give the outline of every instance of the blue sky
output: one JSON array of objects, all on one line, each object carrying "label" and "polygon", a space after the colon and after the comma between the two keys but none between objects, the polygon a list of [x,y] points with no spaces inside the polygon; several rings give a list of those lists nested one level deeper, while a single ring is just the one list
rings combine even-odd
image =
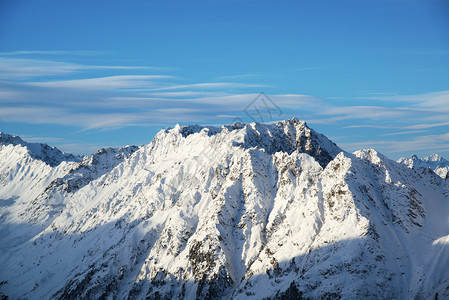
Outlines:
[{"label": "blue sky", "polygon": [[[159,130],[177,124],[227,124],[238,118],[244,121],[272,121],[294,117],[306,120],[310,127],[326,135],[345,150],[352,151],[363,148],[374,148],[394,159],[415,153],[422,157],[436,152],[449,159],[449,3],[443,0],[283,1],[94,1],[18,1],[2,0],[0,4],[0,131],[22,136],[25,140],[48,143],[69,152],[88,154],[101,147],[131,144],[147,144]],[[263,100],[256,98],[263,91],[268,97],[264,111]]]}]

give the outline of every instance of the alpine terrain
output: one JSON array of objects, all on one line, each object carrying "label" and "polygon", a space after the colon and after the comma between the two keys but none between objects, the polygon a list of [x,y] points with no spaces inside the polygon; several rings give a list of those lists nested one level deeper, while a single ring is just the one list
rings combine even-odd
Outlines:
[{"label": "alpine terrain", "polygon": [[435,155],[421,160],[415,156],[395,162],[372,149],[348,153],[301,121],[293,119],[269,124],[235,124],[218,127],[190,125],[160,131],[148,145],[101,149],[95,154],[83,157],[67,154],[45,144],[32,144],[4,133],[0,133],[0,298],[21,299],[351,299],[449,299],[449,162]]}]

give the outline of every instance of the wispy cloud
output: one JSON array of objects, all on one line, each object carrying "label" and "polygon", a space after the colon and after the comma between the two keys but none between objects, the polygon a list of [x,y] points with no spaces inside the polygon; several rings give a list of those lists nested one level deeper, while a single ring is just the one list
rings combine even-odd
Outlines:
[{"label": "wispy cloud", "polygon": [[[174,122],[213,124],[230,122],[237,116],[246,116],[243,112],[250,105],[259,106],[254,102],[261,90],[270,89],[269,85],[244,82],[257,74],[231,75],[224,79],[234,79],[212,82],[190,82],[179,76],[155,73],[156,69],[144,66],[109,66],[77,64],[63,61],[21,58],[17,55],[45,54],[46,53],[0,53],[0,121],[33,124],[50,124],[74,126],[83,131],[109,130],[131,126],[168,126]],[[378,147],[393,154],[402,150],[446,149],[448,142],[447,135],[441,134],[449,125],[449,91],[443,91],[413,95],[395,95],[388,92],[371,91],[364,97],[355,98],[335,97],[323,98],[301,94],[269,94],[270,100],[284,112],[283,118],[295,115],[306,120],[310,124],[318,124],[339,132],[340,145],[347,148]],[[353,144],[354,133],[359,133],[359,140]],[[364,136],[361,129],[365,129],[373,134]],[[47,55],[64,55],[57,51]],[[370,105],[360,105],[361,99]],[[339,98],[338,102],[330,98]]]},{"label": "wispy cloud", "polygon": [[212,89],[241,88],[256,88],[267,87],[266,85],[256,84],[251,84],[232,82],[211,82],[207,83],[184,84],[177,85],[173,85],[152,89],[152,91],[168,90],[183,89]]},{"label": "wispy cloud", "polygon": [[399,142],[395,140],[374,140],[355,142],[345,142],[339,143],[339,147],[340,146],[351,151],[363,148],[374,148],[381,149],[385,152],[396,153],[401,153],[413,151],[430,150],[436,151],[441,150],[447,151],[449,148],[448,141],[449,143],[449,133],[445,134],[435,135],[425,135],[415,136],[409,139]]},{"label": "wispy cloud", "polygon": [[20,137],[28,142],[37,143],[57,143],[65,140],[63,139],[65,138],[51,137],[33,136],[29,135],[21,135]]},{"label": "wispy cloud", "polygon": [[152,67],[136,66],[115,66],[93,65],[85,65],[52,60],[45,60],[24,58],[0,57],[0,79],[26,78],[33,77],[51,76],[64,75],[82,71],[103,69],[116,70],[126,70],[149,69],[153,69]]},{"label": "wispy cloud", "polygon": [[106,53],[103,51],[69,51],[47,50],[34,50],[32,51],[18,51],[4,52],[0,52],[0,56],[10,56],[31,55],[78,55],[82,56],[91,55],[100,55]]},{"label": "wispy cloud", "polygon": [[236,80],[252,78],[261,77],[265,77],[269,75],[267,74],[260,74],[254,73],[251,73],[247,74],[238,74],[221,76],[216,79],[219,80],[227,80],[231,79],[232,80]]},{"label": "wispy cloud", "polygon": [[421,108],[431,109],[440,111],[449,112],[449,91],[443,91],[428,93],[412,95],[398,95],[388,96],[382,95],[367,97],[358,97],[358,99],[364,99],[381,101],[386,102],[395,102],[406,103],[412,107]]},{"label": "wispy cloud", "polygon": [[424,124],[417,124],[404,127],[402,128],[407,129],[427,129],[436,127],[447,126],[449,125],[449,122],[442,122],[442,123]]},{"label": "wispy cloud", "polygon": [[375,119],[394,118],[399,118],[407,116],[413,114],[432,113],[422,109],[417,109],[401,107],[395,107],[367,106],[344,106],[342,107],[329,107],[321,113],[324,115],[339,115],[344,116],[345,119],[367,119],[367,118],[375,120]]},{"label": "wispy cloud", "polygon": [[227,95],[227,93],[218,91],[193,91],[188,90],[184,91],[166,92],[156,92],[143,94],[147,96],[162,97],[174,97],[178,98],[191,97],[206,97],[223,96]]},{"label": "wispy cloud", "polygon": [[161,79],[173,78],[173,76],[165,75],[121,75],[119,76],[112,76],[95,78],[71,80],[57,81],[35,82],[30,82],[27,84],[34,86],[54,88],[87,89],[100,89],[123,88],[133,88],[150,87],[155,85],[154,80]]},{"label": "wispy cloud", "polygon": [[61,108],[39,107],[7,107],[0,110],[0,120],[4,122],[24,123],[33,124],[54,124],[81,127],[83,131],[97,129],[115,129],[140,123],[158,123],[167,124],[170,119],[168,115],[180,122],[191,120],[192,116],[196,116],[199,118],[204,111],[200,109],[158,109],[150,111],[116,112],[104,112],[100,111],[94,112],[77,112]]},{"label": "wispy cloud", "polygon": [[427,131],[419,130],[412,130],[410,131],[394,132],[395,133],[382,134],[382,136],[395,136],[402,135],[415,134],[419,133],[420,134],[425,132]]},{"label": "wispy cloud", "polygon": [[7,79],[11,79],[17,77],[32,77],[37,76],[60,75],[71,73],[80,70],[81,66],[74,64],[65,62],[51,61],[40,60],[32,59],[10,58],[4,58],[0,57],[0,78]]},{"label": "wispy cloud", "polygon": [[349,126],[345,126],[341,127],[344,129],[357,128],[370,128],[387,129],[398,129],[399,127],[392,126],[374,125],[351,125]]}]

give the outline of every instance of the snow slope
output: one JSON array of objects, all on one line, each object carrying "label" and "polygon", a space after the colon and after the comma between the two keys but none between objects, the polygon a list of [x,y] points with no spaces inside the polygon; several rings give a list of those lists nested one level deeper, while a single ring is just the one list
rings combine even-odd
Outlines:
[{"label": "snow slope", "polygon": [[[361,150],[349,155],[324,136],[307,127],[305,122],[292,119],[272,124],[236,124],[221,127],[181,126],[159,132],[151,143],[138,149],[128,149],[119,160],[104,160],[102,171],[82,167],[79,163],[65,162],[69,168],[53,167],[54,177],[42,175],[47,180],[41,193],[24,191],[10,194],[29,204],[24,211],[17,200],[7,200],[3,206],[0,241],[1,246],[0,291],[11,298],[48,299],[96,298],[165,299],[233,299],[366,298],[425,299],[434,297],[437,292],[440,298],[449,297],[449,274],[444,266],[449,254],[449,190],[443,179],[425,168],[411,168],[390,160],[374,150]],[[31,234],[11,244],[4,240],[24,224],[30,228]],[[36,207],[52,201],[63,204],[56,210]],[[12,176],[10,185],[20,189],[21,181]],[[78,173],[89,180],[78,183]],[[16,219],[8,217],[17,212],[22,212]],[[12,164],[5,157],[0,164]]]},{"label": "snow slope", "polygon": [[76,157],[70,154],[66,154],[53,147],[43,144],[26,143],[18,137],[14,137],[4,133],[0,133],[0,235],[2,239],[0,245],[0,249],[10,249],[20,244],[40,232],[41,228],[36,228],[36,230],[29,230],[28,220],[22,220],[21,215],[24,209],[29,204],[30,199],[34,199],[47,188],[51,181],[63,176],[81,160],[81,157]]},{"label": "snow slope", "polygon": [[8,249],[30,239],[48,226],[55,217],[59,214],[66,204],[67,195],[73,192],[109,171],[139,148],[135,146],[129,146],[117,149],[101,149],[96,153],[90,156],[82,157],[64,153],[53,147],[43,144],[26,143],[18,137],[13,137],[1,132],[0,157],[0,234],[1,240],[0,249]]}]

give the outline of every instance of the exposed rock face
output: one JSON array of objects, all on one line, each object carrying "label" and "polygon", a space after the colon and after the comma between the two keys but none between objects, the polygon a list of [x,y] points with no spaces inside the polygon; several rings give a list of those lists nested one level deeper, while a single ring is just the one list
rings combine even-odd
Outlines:
[{"label": "exposed rock face", "polygon": [[[304,122],[293,119],[271,124],[236,124],[222,127],[180,126],[159,132],[151,143],[138,149],[131,147],[114,150],[102,150],[80,162],[64,162],[32,178],[34,182],[53,174],[44,184],[9,190],[11,194],[0,193],[2,201],[0,225],[1,241],[13,239],[23,228],[32,233],[10,245],[1,247],[1,260],[6,262],[0,272],[0,292],[13,298],[24,297],[33,299],[48,298],[212,299],[391,298],[414,298],[449,297],[449,273],[443,266],[448,256],[448,236],[449,194],[446,182],[430,170],[424,168],[412,169],[392,161],[373,150],[363,150],[348,155],[325,137],[308,128]],[[20,186],[20,178],[33,171],[35,158],[26,162],[29,168],[4,179],[11,186]],[[52,201],[58,204],[57,209],[39,209]],[[96,156],[102,163],[95,163]]]}]

